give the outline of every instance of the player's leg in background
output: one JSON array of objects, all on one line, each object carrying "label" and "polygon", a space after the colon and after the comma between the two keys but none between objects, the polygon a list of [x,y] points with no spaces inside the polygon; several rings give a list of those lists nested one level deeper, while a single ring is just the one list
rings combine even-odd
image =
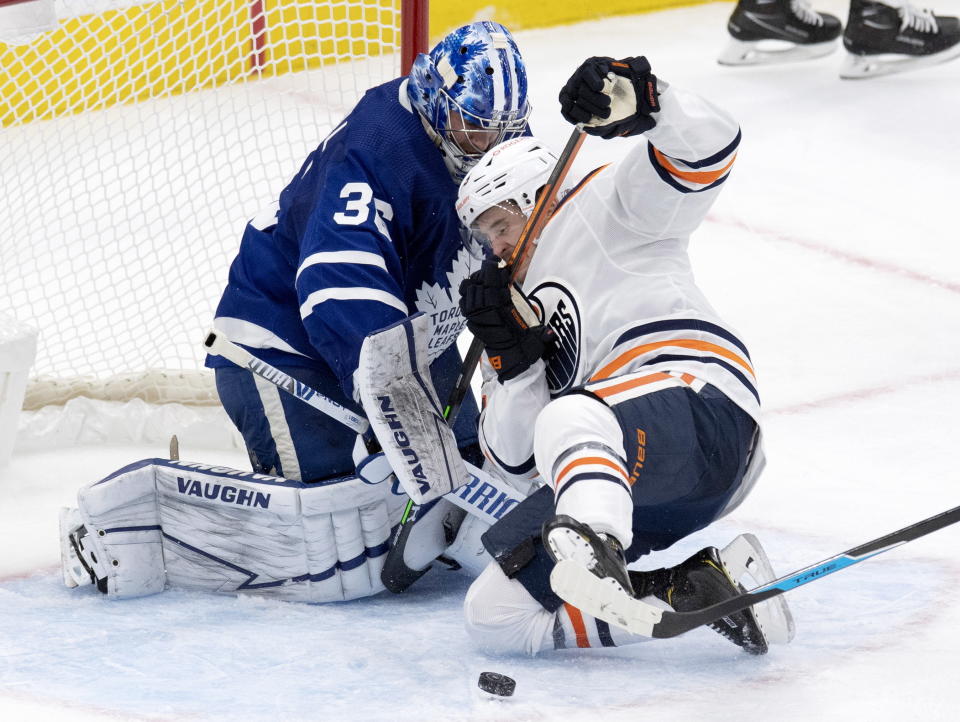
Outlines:
[{"label": "player's leg in background", "polygon": [[[509,577],[498,563],[492,562],[474,582],[468,591],[464,604],[466,628],[475,644],[486,651],[497,653],[521,653],[534,655],[544,651],[571,648],[589,648],[619,646],[645,641],[650,638],[635,635],[583,613],[554,596],[555,602],[546,606],[543,601],[537,600],[517,577]],[[547,568],[543,580],[548,583],[550,573]]]},{"label": "player's leg in background", "polygon": [[739,0],[728,21],[727,28],[730,38],[727,46],[717,61],[723,65],[750,65],[789,62],[814,58],[832,53],[838,45],[837,41],[842,29],[840,19],[830,14],[816,11],[807,0]]},{"label": "player's leg in background", "polygon": [[[217,368],[216,373],[217,390],[222,404],[243,437],[255,472],[280,476],[296,480],[310,481],[338,477],[355,472],[352,454],[357,435],[342,424],[244,369],[236,368]],[[353,402],[346,399],[331,373],[303,367],[280,367],[283,372],[328,396],[348,408],[358,410]]]},{"label": "player's leg in background", "polygon": [[917,8],[904,1],[892,0],[882,3],[869,0],[850,0],[849,14],[843,38],[846,56],[840,72],[842,78],[855,79],[906,71],[944,62],[960,56],[960,21],[957,17],[934,15],[931,10]]}]

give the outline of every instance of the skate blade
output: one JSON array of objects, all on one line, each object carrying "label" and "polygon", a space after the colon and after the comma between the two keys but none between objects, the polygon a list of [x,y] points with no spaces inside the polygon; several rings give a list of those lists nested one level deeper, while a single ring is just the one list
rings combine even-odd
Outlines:
[{"label": "skate blade", "polygon": [[[764,585],[776,579],[775,573],[764,549],[755,535],[748,533],[739,536],[719,552],[720,556],[726,570],[734,582],[742,584],[745,576],[752,580],[753,584],[744,584],[748,589]],[[795,623],[785,598],[781,595],[751,606],[754,616],[768,644],[787,644],[795,637]]]},{"label": "skate blade", "polygon": [[840,44],[837,40],[807,45],[800,45],[778,40],[742,41],[731,38],[728,45],[718,58],[717,62],[722,65],[733,66],[772,65],[813,59],[833,53]]},{"label": "skate blade", "polygon": [[917,57],[905,56],[898,54],[885,54],[865,56],[855,55],[848,52],[841,67],[839,75],[841,79],[863,79],[877,77],[915,70],[940,64],[956,58],[960,55],[960,43],[933,55]]},{"label": "skate blade", "polygon": [[575,561],[561,560],[555,566],[550,575],[551,588],[561,599],[589,615],[638,635],[649,637],[653,636],[654,626],[662,620],[663,610],[630,596],[615,582],[609,578],[601,579]]}]

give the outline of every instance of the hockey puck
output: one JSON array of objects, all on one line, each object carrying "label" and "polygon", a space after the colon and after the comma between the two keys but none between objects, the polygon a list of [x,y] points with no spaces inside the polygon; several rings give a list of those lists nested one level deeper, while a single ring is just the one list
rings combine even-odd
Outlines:
[{"label": "hockey puck", "polygon": [[478,685],[481,690],[490,694],[502,697],[508,697],[514,694],[516,683],[514,679],[508,676],[502,674],[491,672],[482,672],[479,676]]}]

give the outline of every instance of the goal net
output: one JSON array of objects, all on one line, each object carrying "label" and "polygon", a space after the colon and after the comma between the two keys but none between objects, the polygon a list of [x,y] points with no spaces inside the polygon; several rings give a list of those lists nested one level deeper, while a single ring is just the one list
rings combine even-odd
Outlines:
[{"label": "goal net", "polygon": [[[203,369],[202,337],[209,327],[245,222],[276,197],[308,154],[342,118],[367,88],[401,74],[401,6],[406,0],[29,0],[49,4],[56,13],[55,29],[21,34],[4,23],[3,11],[18,2],[0,0],[0,191],[1,310],[40,331],[24,408],[63,403],[76,395],[123,400],[138,397],[152,402],[217,403],[211,374]],[[425,39],[424,28],[414,28],[415,37]]]}]

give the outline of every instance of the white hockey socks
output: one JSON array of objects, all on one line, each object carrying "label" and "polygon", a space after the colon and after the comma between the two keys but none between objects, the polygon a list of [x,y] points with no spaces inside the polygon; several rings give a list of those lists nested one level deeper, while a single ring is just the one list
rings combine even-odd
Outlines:
[{"label": "white hockey socks", "polygon": [[622,457],[623,441],[621,429],[613,412],[603,404],[585,395],[569,395],[551,402],[538,416],[535,433],[535,453],[539,469],[554,489],[557,514],[569,516],[587,525],[596,532],[611,535],[626,549],[632,542],[632,517],[633,507],[626,464]]}]

